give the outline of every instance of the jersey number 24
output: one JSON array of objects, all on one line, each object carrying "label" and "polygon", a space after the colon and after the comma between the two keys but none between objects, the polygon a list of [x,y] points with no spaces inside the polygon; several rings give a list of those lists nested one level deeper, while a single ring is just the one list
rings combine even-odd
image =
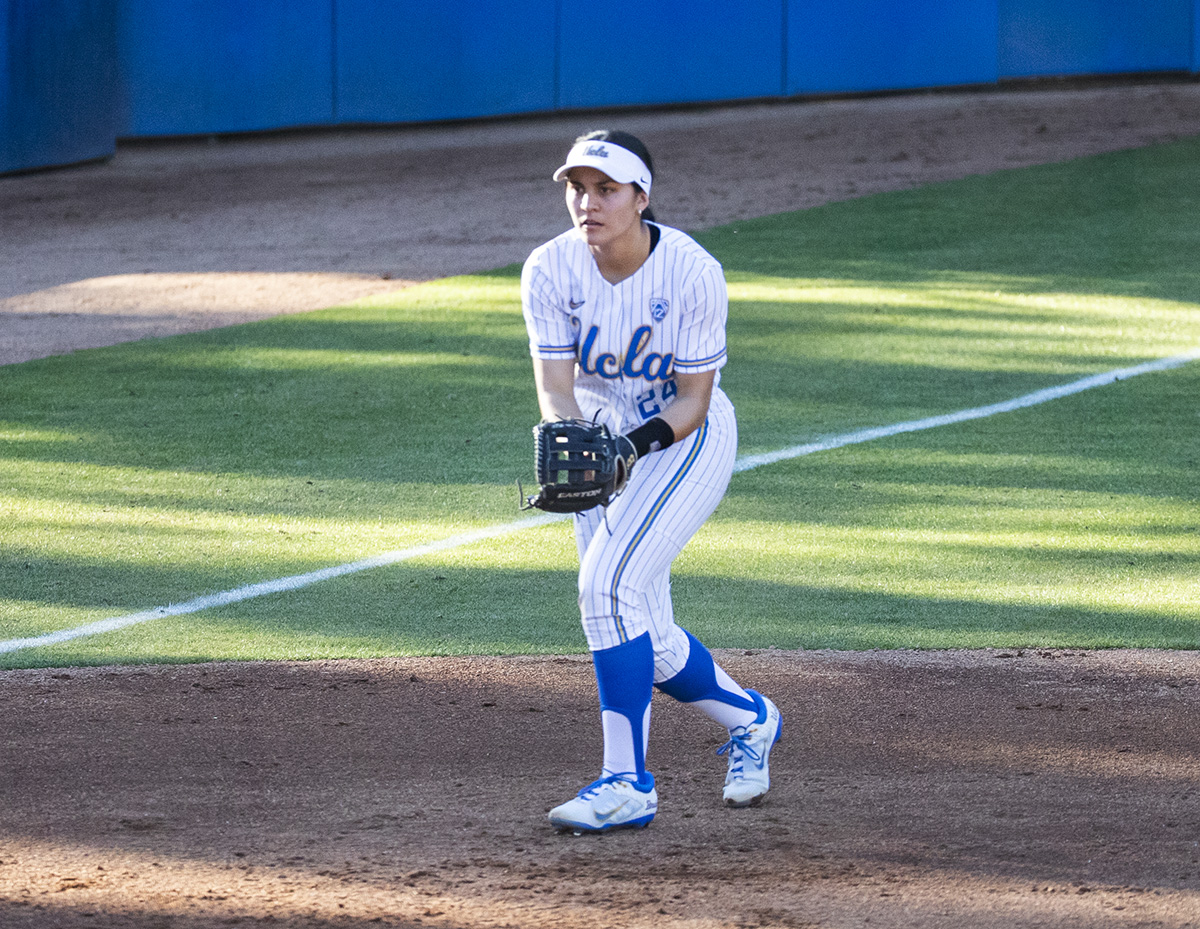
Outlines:
[{"label": "jersey number 24", "polygon": [[663,407],[667,404],[669,400],[677,394],[677,384],[672,378],[662,383],[660,387],[653,387],[637,398],[638,410],[644,422],[662,412]]}]

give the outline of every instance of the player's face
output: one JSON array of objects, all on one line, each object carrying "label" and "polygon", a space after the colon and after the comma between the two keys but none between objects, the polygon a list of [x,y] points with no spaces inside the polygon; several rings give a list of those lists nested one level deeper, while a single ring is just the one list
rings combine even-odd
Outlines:
[{"label": "player's face", "polygon": [[618,183],[599,170],[591,167],[582,166],[570,169],[566,182],[566,202],[575,226],[591,247],[604,247],[620,241],[624,236],[641,235],[641,211],[648,205],[649,197],[631,183]]}]

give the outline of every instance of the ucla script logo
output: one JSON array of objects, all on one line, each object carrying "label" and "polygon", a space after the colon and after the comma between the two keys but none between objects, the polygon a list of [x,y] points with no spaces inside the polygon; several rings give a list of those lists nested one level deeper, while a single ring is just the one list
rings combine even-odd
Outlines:
[{"label": "ucla script logo", "polygon": [[621,359],[610,353],[602,353],[592,356],[596,348],[595,343],[599,333],[599,327],[594,325],[589,330],[580,350],[580,367],[585,374],[596,375],[606,379],[624,378],[667,381],[671,379],[674,356],[670,353],[663,355],[653,352],[642,355],[652,336],[653,331],[651,326],[641,326],[633,334]]}]

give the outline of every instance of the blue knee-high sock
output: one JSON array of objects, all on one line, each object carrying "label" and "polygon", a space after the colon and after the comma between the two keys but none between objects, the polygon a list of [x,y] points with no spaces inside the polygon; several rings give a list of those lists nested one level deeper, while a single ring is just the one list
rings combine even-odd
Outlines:
[{"label": "blue knee-high sock", "polygon": [[627,643],[592,652],[599,693],[605,740],[605,766],[607,774],[633,774],[639,783],[647,781],[645,757],[645,732],[653,687],[654,657],[649,633],[644,633]]},{"label": "blue knee-high sock", "polygon": [[[681,702],[692,703],[703,701],[711,701],[759,716],[761,708],[751,695],[728,690],[719,684],[716,666],[708,649],[688,631],[684,630],[689,642],[689,653],[684,668],[673,677],[656,685],[663,692]],[[741,691],[738,685],[724,675],[727,680]]]}]

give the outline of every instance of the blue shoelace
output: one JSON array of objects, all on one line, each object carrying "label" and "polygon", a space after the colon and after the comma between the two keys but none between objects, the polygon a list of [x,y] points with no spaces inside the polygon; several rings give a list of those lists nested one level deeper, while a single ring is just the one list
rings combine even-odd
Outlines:
[{"label": "blue shoelace", "polygon": [[749,734],[736,734],[731,733],[729,740],[716,751],[719,756],[731,752],[731,758],[734,762],[733,771],[740,772],[742,759],[737,755],[748,756],[755,762],[761,762],[762,756],[749,745]]},{"label": "blue shoelace", "polygon": [[632,785],[637,790],[639,785],[620,774],[616,774],[600,778],[585,787],[578,792],[577,796],[584,799],[589,799],[598,792],[604,786],[619,781],[623,781]]}]

